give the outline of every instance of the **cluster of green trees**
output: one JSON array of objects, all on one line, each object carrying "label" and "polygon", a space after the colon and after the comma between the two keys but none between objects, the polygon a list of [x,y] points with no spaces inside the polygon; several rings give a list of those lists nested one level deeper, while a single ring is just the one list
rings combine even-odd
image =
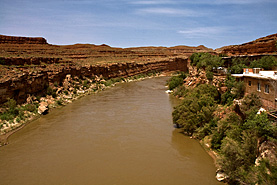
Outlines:
[{"label": "cluster of green trees", "polygon": [[[228,69],[228,71],[232,74],[242,74],[243,72],[243,68],[262,68],[265,70],[272,70],[276,65],[277,67],[277,61],[276,57],[272,56],[265,56],[260,59],[252,61],[251,61],[247,58],[233,58],[231,64]],[[195,53],[191,55],[190,59],[191,61],[191,65],[196,66],[198,70],[199,69],[205,69],[207,74],[207,78],[210,79],[212,78],[212,72],[219,67],[224,67],[224,58],[223,60],[220,56],[209,54],[211,53]]]},{"label": "cluster of green trees", "polygon": [[184,80],[187,76],[188,75],[183,72],[179,72],[177,76],[172,76],[167,83],[170,91],[171,90],[172,90],[176,88],[181,86],[182,84],[183,86],[183,82]]},{"label": "cluster of green trees", "polygon": [[220,155],[218,162],[219,165],[229,178],[229,184],[277,184],[277,162],[270,163],[264,159],[260,161],[263,165],[267,164],[268,176],[265,175],[260,166],[255,165],[259,150],[259,146],[265,141],[276,143],[277,133],[276,128],[268,118],[267,113],[256,114],[261,104],[258,97],[253,94],[244,97],[241,103],[240,110],[235,109],[237,113],[232,112],[228,114],[226,118],[218,121],[216,126],[211,135],[211,147],[215,150],[217,150]]},{"label": "cluster of green trees", "polygon": [[172,114],[173,116],[173,121],[177,127],[181,127],[187,135],[192,135],[196,133],[201,140],[203,135],[208,134],[210,129],[214,124],[214,113],[216,106],[217,101],[218,103],[219,97],[219,93],[215,87],[207,84],[203,84],[191,90],[187,89],[185,96],[184,94],[184,99],[180,105],[176,107]]},{"label": "cluster of green trees", "polygon": [[244,95],[245,89],[244,82],[242,81],[236,81],[236,79],[229,74],[227,74],[226,78],[224,83],[227,88],[227,91],[221,95],[221,104],[226,105],[230,105],[232,104],[234,99],[241,99]]},{"label": "cluster of green trees", "polygon": [[265,56],[257,60],[251,61],[247,58],[236,58],[232,59],[232,64],[229,68],[229,71],[233,74],[242,74],[243,72],[243,68],[262,68],[265,70],[272,70],[274,66],[277,66],[277,59],[273,56]]},{"label": "cluster of green trees", "polygon": [[[217,162],[223,172],[227,175],[229,184],[277,184],[277,162],[261,159],[259,165],[255,165],[259,152],[259,148],[263,142],[270,142],[277,145],[277,128],[269,118],[266,113],[257,114],[258,109],[262,106],[258,96],[251,94],[244,96],[244,86],[243,82],[237,82],[230,74],[226,76],[225,84],[227,87],[227,91],[221,95],[215,86],[206,84],[202,84],[192,89],[180,85],[173,91],[184,98],[181,104],[175,108],[172,114],[174,123],[177,127],[182,129],[185,134],[192,136],[201,140],[205,138],[205,140],[210,142],[211,148],[219,154],[219,158]],[[191,60],[193,65],[199,68],[207,69],[211,71],[222,64],[217,58],[209,54],[202,53],[202,54],[197,53],[192,55]],[[266,69],[271,68],[274,63],[272,57],[263,57],[259,62],[247,63],[245,61],[245,66],[258,67]],[[232,104],[234,99],[240,99],[240,104],[236,105]],[[225,109],[224,117],[215,116]]]},{"label": "cluster of green trees", "polygon": [[[221,102],[221,96],[213,85],[202,84],[193,89],[187,89],[184,99],[180,105],[174,108],[173,114],[173,121],[178,127],[182,129],[184,133],[190,136],[193,136],[199,139],[209,138],[211,144],[211,148],[219,153],[220,157],[218,163],[220,167],[228,177],[229,183],[232,184],[265,184],[271,182],[268,184],[277,184],[277,164],[272,164],[265,160],[262,160],[260,166],[255,166],[255,161],[258,154],[258,148],[262,142],[267,141],[277,142],[277,129],[267,117],[267,113],[256,114],[261,105],[259,98],[253,94],[248,95],[243,98],[239,107],[233,106],[228,108],[232,110],[226,115],[224,119],[220,119],[214,115],[216,114],[218,108],[223,106],[218,102]],[[266,167],[271,173],[264,173],[261,169]]]},{"label": "cluster of green trees", "polygon": [[193,66],[196,66],[198,70],[199,69],[204,69],[206,72],[206,76],[209,81],[212,81],[213,79],[214,71],[219,67],[223,65],[223,63],[222,58],[216,55],[213,55],[209,53],[193,53],[190,58],[192,67]]},{"label": "cluster of green trees", "polygon": [[[0,114],[0,119],[3,120],[9,121],[15,119],[13,118],[17,118],[17,120],[15,121],[20,122],[21,120],[25,120],[25,117],[24,112],[26,111],[35,113],[37,110],[38,104],[27,104],[23,106],[17,106],[17,104],[15,100],[13,99],[9,99],[6,103],[2,105],[2,110],[3,110]],[[1,125],[0,125],[1,127],[3,126]]]}]

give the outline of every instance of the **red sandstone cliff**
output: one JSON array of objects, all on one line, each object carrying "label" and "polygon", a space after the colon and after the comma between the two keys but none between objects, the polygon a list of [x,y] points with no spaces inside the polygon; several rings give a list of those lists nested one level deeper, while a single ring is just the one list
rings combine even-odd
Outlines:
[{"label": "red sandstone cliff", "polygon": [[268,36],[257,39],[254,41],[246,43],[239,45],[224,46],[224,47],[216,49],[215,51],[218,53],[227,54],[228,56],[245,55],[251,55],[268,54],[272,54],[277,52],[277,33]]},{"label": "red sandstone cliff", "polygon": [[45,39],[41,37],[22,37],[10,36],[0,35],[0,44],[6,43],[15,44],[47,44],[47,43],[46,39]]}]

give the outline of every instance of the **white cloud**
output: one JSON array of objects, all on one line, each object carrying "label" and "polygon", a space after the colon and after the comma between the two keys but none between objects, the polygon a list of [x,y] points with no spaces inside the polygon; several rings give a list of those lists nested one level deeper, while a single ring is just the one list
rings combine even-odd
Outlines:
[{"label": "white cloud", "polygon": [[137,12],[139,14],[156,14],[165,15],[176,16],[180,16],[195,17],[200,15],[199,13],[192,10],[187,9],[183,9],[167,8],[141,8],[143,9],[138,9]]},{"label": "white cloud", "polygon": [[154,5],[169,4],[175,4],[175,2],[170,0],[144,0],[140,1],[134,1],[130,2],[131,4],[146,5]]},{"label": "white cloud", "polygon": [[183,34],[185,37],[190,38],[201,38],[214,36],[218,36],[218,35],[227,31],[229,30],[225,27],[197,27],[199,28],[195,28],[183,30],[178,31],[178,33]]}]

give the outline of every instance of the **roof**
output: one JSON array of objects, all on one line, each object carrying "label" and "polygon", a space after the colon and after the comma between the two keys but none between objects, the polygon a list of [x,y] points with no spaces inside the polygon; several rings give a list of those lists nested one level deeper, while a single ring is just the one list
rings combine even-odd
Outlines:
[{"label": "roof", "polygon": [[256,73],[240,74],[232,74],[231,76],[238,78],[248,77],[252,78],[261,79],[265,79],[270,80],[268,79],[277,80],[277,71],[260,71],[259,73],[255,74]]}]

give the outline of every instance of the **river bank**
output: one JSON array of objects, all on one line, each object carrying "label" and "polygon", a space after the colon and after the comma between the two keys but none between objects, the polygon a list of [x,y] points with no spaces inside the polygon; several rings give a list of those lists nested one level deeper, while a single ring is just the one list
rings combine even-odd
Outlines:
[{"label": "river bank", "polygon": [[179,100],[165,93],[166,89],[165,84],[168,77],[160,77],[127,83],[122,83],[90,96],[85,96],[61,108],[55,109],[47,114],[32,122],[10,137],[8,146],[0,148],[1,168],[1,182],[5,184],[80,184],[118,184],[125,185],[129,184],[138,185],[142,184],[149,185],[155,184],[166,185],[170,184],[179,185],[186,183],[192,185],[204,184],[209,185],[221,184],[214,178],[216,170],[212,160],[196,140],[191,139],[176,131],[172,126],[172,119],[171,114],[173,107],[179,104]]},{"label": "river bank", "polygon": [[[8,120],[0,120],[0,147],[8,144],[8,138],[13,134],[21,129],[29,123],[48,113],[49,112],[73,102],[74,101],[83,97],[91,94],[95,94],[108,88],[110,88],[120,83],[126,83],[134,81],[138,81],[159,76],[168,76],[172,74],[170,72],[156,73],[155,71],[145,74],[140,74],[135,76],[124,78],[114,78],[106,80],[101,76],[101,77],[96,76],[96,77],[92,79],[88,78],[80,79],[77,77],[72,78],[70,74],[68,74],[63,82],[63,86],[59,86],[56,84],[52,87],[47,87],[46,97],[42,97],[28,96],[26,103],[20,105],[16,105],[16,107],[8,107],[7,112],[9,109],[13,109],[18,110],[19,114]],[[9,113],[3,113],[1,118],[9,117]],[[13,103],[8,101],[7,106],[15,106],[13,105],[9,105]]]}]

